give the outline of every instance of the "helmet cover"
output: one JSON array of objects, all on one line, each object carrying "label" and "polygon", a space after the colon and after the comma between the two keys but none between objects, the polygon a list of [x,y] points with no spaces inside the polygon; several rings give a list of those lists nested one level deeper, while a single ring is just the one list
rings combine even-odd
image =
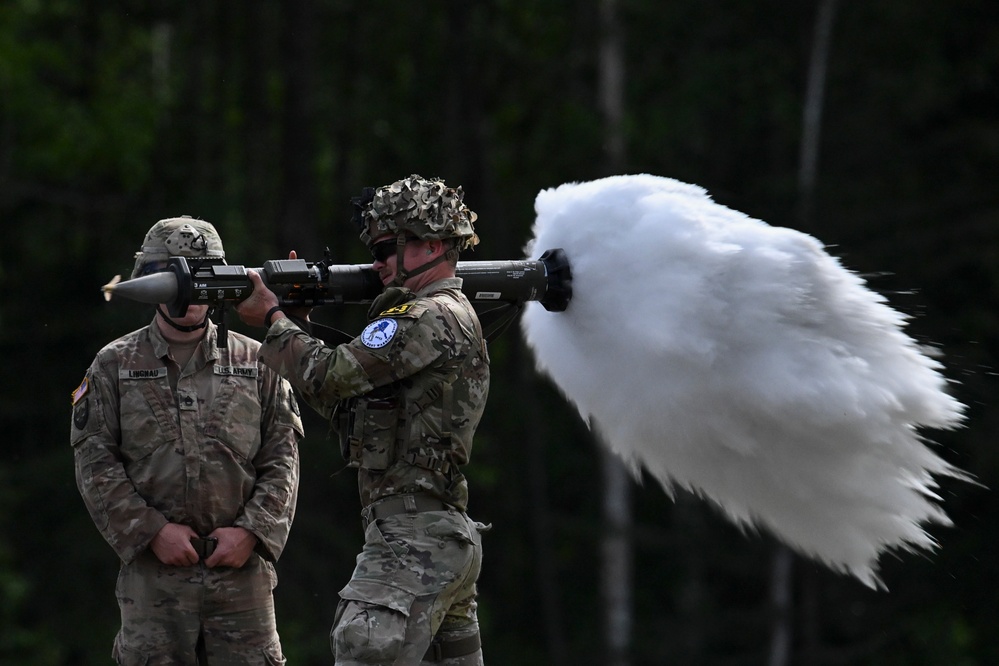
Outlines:
[{"label": "helmet cover", "polygon": [[150,263],[167,260],[170,256],[180,256],[196,258],[224,258],[225,255],[221,239],[213,225],[203,220],[184,216],[160,220],[151,227],[145,236],[141,250],[135,253],[135,264],[131,277],[134,278],[140,275],[144,266]]},{"label": "helmet cover", "polygon": [[414,174],[406,178],[373,190],[367,188],[363,196],[353,200],[356,207],[355,218],[359,223],[361,240],[369,246],[377,239],[388,234],[407,233],[424,240],[455,238],[455,248],[459,251],[475,246],[479,241],[473,225],[478,216],[464,204],[462,187],[450,188],[441,179],[426,179]]}]

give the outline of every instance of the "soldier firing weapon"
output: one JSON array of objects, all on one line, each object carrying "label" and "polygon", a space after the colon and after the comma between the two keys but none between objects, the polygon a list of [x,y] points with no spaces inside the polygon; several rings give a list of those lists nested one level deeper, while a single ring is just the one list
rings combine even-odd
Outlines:
[{"label": "soldier firing weapon", "polygon": [[[650,175],[633,175],[569,184],[538,193],[531,249],[554,248],[535,262],[459,262],[457,272],[471,301],[524,305],[521,327],[539,371],[551,377],[604,445],[621,457],[634,473],[646,470],[671,495],[678,486],[712,502],[736,525],[766,528],[795,550],[876,588],[878,557],[889,550],[932,550],[937,544],[922,526],[950,523],[936,491],[938,478],[972,479],[933,451],[922,432],[927,429],[954,429],[963,424],[965,406],[954,397],[936,354],[904,332],[906,318],[831,255],[815,237],[771,225],[715,203],[701,187]],[[249,294],[243,267],[207,265],[191,269],[178,259],[168,273],[105,286],[105,294],[184,307],[188,303],[237,301]],[[365,267],[278,261],[267,263],[261,272],[291,306],[370,302],[382,286]]]}]

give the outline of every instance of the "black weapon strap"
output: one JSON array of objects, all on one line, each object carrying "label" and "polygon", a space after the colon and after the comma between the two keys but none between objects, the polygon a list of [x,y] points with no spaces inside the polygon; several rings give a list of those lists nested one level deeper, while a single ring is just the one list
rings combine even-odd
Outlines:
[{"label": "black weapon strap", "polygon": [[286,316],[292,320],[297,326],[310,335],[319,339],[328,345],[333,346],[350,342],[355,336],[334,327],[309,320],[305,320],[295,316],[290,315],[285,311]]},{"label": "black weapon strap", "polygon": [[483,335],[487,342],[491,343],[504,333],[523,310],[524,308],[524,303],[519,302],[515,303],[509,303],[478,313],[479,319],[483,327]]}]

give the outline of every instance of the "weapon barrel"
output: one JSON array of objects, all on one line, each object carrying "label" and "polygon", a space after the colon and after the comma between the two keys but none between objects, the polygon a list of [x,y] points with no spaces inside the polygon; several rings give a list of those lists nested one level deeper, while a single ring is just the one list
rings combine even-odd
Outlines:
[{"label": "weapon barrel", "polygon": [[[568,262],[564,262],[564,267],[549,261],[545,253],[540,260],[458,262],[456,274],[463,279],[462,291],[474,303],[540,301],[548,310],[561,311],[566,308],[570,295],[569,287]],[[561,257],[564,261],[564,252]]]}]

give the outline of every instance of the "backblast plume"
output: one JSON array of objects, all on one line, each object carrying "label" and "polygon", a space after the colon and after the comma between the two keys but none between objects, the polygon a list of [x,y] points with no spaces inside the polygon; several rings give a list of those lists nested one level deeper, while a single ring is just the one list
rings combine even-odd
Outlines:
[{"label": "backblast plume", "polygon": [[819,240],[799,232],[772,226],[715,203],[702,188],[661,177],[636,174],[542,190],[536,200],[536,222],[527,255],[537,248],[562,247],[572,265],[574,298],[565,312],[552,314],[529,302],[521,326],[540,370],[550,376],[600,438],[636,472],[644,467],[668,492],[678,485],[714,502],[735,524],[764,527],[795,549],[877,587],[877,559],[886,549],[932,549],[935,543],[922,525],[950,522],[937,503],[935,476],[967,477],[932,451],[919,432],[927,428],[954,428],[962,422],[964,406],[950,395],[940,364],[904,332],[905,318],[824,250]]}]

